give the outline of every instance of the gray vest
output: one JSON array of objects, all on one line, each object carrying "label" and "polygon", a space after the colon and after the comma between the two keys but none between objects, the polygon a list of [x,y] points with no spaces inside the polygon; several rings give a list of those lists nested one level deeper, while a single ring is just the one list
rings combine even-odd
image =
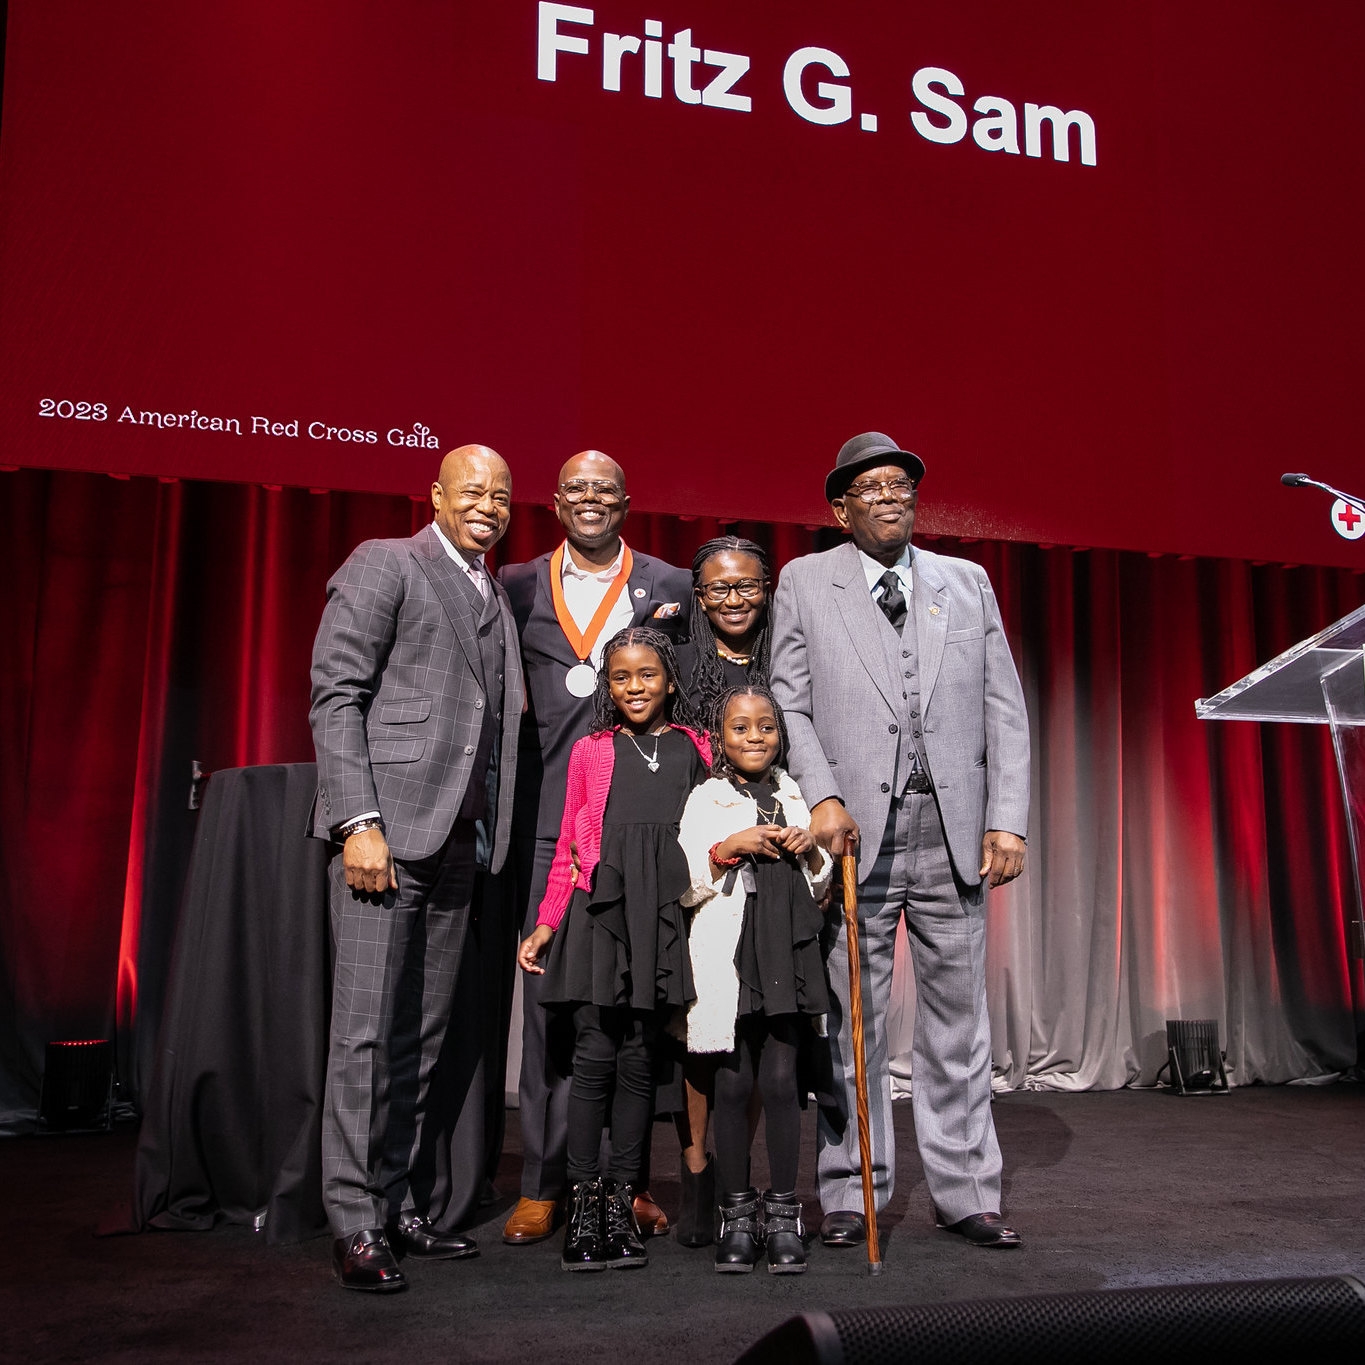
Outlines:
[{"label": "gray vest", "polygon": [[907,598],[908,611],[901,630],[897,632],[877,605],[876,612],[879,623],[879,636],[890,677],[901,684],[900,695],[893,694],[897,728],[897,757],[892,789],[897,795],[903,794],[915,769],[931,774],[923,742],[915,617],[912,597]]}]

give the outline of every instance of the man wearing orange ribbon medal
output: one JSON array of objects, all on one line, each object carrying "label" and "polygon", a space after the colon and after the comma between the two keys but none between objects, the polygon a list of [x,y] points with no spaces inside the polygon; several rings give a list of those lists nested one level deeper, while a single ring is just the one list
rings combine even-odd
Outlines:
[{"label": "man wearing orange ribbon medal", "polygon": [[[577,739],[587,733],[592,717],[592,697],[602,647],[619,629],[647,623],[671,633],[685,620],[691,585],[690,572],[629,549],[619,534],[630,505],[622,469],[605,454],[590,449],[573,457],[561,469],[553,506],[567,538],[558,548],[527,563],[505,567],[498,576],[507,592],[521,640],[528,704],[521,731],[514,820],[517,896],[524,918],[523,936],[533,931],[563,813],[569,752]],[[519,1102],[523,1155],[521,1198],[504,1226],[504,1241],[517,1246],[550,1237],[566,1182],[570,1031],[563,1038],[538,998],[543,977],[523,976],[523,1023]],[[644,1224],[663,1216],[643,1207]]]}]

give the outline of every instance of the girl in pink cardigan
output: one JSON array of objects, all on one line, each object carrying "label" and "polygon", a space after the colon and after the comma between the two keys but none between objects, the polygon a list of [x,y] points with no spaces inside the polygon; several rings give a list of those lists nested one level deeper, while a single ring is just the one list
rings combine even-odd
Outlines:
[{"label": "girl in pink cardigan", "polygon": [[[524,971],[546,974],[545,1001],[572,1008],[575,1042],[568,1120],[568,1171],[572,1192],[561,1266],[569,1271],[642,1266],[649,1262],[632,1208],[653,1101],[655,1052],[664,1017],[694,999],[684,913],[679,900],[691,880],[678,839],[678,824],[692,788],[708,774],[711,749],[692,717],[668,637],[653,629],[637,627],[621,631],[606,644],[596,685],[594,727],[570,752],[564,817],[535,931],[521,943],[517,958]],[[598,1159],[611,1096],[609,1169],[603,1178]]]}]

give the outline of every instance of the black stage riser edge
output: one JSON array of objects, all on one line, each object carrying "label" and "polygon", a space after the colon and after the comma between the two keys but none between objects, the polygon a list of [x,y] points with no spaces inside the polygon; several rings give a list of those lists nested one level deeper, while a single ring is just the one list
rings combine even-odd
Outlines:
[{"label": "black stage riser edge", "polygon": [[1163,1365],[1309,1357],[1309,1352],[1350,1348],[1355,1352],[1340,1359],[1360,1359],[1359,1348],[1365,1348],[1365,1286],[1353,1275],[1327,1277],[1147,1287],[1053,1295],[809,1313],[789,1319],[740,1355],[737,1365],[899,1365],[977,1365],[983,1361],[1008,1361],[1010,1365],[1129,1365]]}]

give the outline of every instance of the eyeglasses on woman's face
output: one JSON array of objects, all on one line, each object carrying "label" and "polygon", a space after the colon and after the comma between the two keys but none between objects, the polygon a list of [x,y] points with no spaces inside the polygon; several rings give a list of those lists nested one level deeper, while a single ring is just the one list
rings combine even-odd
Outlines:
[{"label": "eyeglasses on woman's face", "polygon": [[733,580],[713,580],[698,588],[698,592],[703,601],[712,605],[720,605],[730,598],[731,594],[737,594],[744,600],[750,602],[759,600],[765,595],[766,585],[762,580],[751,578]]}]

